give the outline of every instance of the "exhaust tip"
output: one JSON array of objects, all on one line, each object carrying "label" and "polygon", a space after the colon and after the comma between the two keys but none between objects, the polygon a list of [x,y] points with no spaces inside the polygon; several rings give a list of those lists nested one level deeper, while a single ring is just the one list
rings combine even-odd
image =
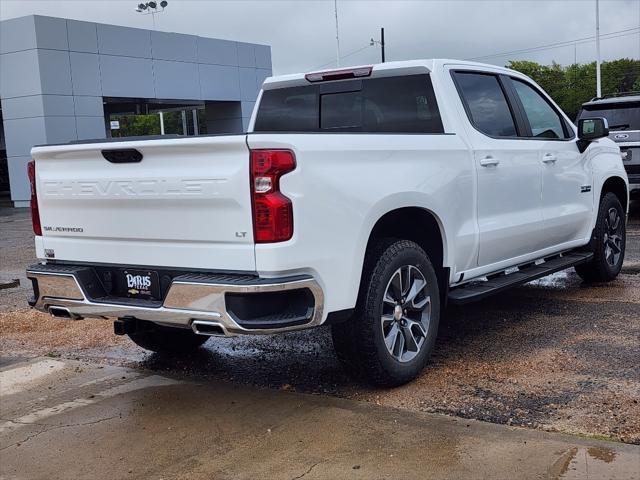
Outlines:
[{"label": "exhaust tip", "polygon": [[67,318],[69,319],[74,318],[71,314],[68,308],[56,306],[53,306],[49,307],[48,311],[53,317],[60,318]]},{"label": "exhaust tip", "polygon": [[226,336],[224,330],[220,324],[215,322],[206,321],[198,320],[194,320],[191,325],[193,332],[199,335],[212,336]]}]

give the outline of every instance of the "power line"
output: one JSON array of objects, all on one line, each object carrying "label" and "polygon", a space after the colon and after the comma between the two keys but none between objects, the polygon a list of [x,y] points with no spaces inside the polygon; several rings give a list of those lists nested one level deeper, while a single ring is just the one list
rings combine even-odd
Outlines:
[{"label": "power line", "polygon": [[[471,58],[467,60],[477,60],[523,53],[530,53],[540,51],[567,46],[594,42],[595,36],[592,37],[587,37],[564,42],[558,42],[558,43],[518,50],[496,54]],[[635,32],[618,34],[618,33],[627,31],[627,30],[601,35],[601,39],[609,39],[632,35],[637,35],[640,31],[640,27],[638,27]],[[628,30],[634,30],[633,28]]]},{"label": "power line", "polygon": [[[345,59],[362,51],[370,47],[369,43],[361,48],[355,50],[345,55],[340,57],[340,61],[341,60]],[[314,68],[313,70],[316,70],[332,64],[334,63],[334,61],[330,61]]]},{"label": "power line", "polygon": [[[582,43],[589,43],[595,39],[595,36],[590,36],[571,40],[543,45],[517,50],[469,58],[466,60],[478,60],[496,57],[500,57],[515,54],[524,53],[528,53],[550,49]],[[600,35],[601,39],[616,38],[621,36],[634,35],[640,33],[640,27],[636,27],[612,32]]]},{"label": "power line", "polygon": [[[468,60],[473,60],[496,57],[520,53],[526,53],[543,50],[583,43],[589,43],[595,39],[595,36],[590,36],[577,39],[534,47],[495,54],[471,58]],[[634,35],[640,32],[640,27],[636,27],[628,29],[612,32],[605,34],[601,34],[601,38],[615,38],[628,35]],[[624,33],[626,32],[632,32],[630,33]]]},{"label": "power line", "polygon": [[[529,53],[566,46],[589,43],[595,40],[596,36],[590,36],[571,40],[517,50],[495,54],[476,57],[465,59],[471,61],[522,53]],[[627,36],[640,34],[640,26],[627,29],[601,34],[600,37],[605,40]],[[353,56],[370,47],[369,43],[367,45],[340,56],[340,60]],[[317,70],[330,65],[335,64],[333,60],[313,68],[312,70]]]},{"label": "power line", "polygon": [[[639,30],[635,32],[613,35],[606,37],[600,39],[602,39],[606,40],[610,39],[623,37],[628,36],[632,36],[640,34],[640,30]],[[575,44],[581,44],[590,43],[594,41],[592,40],[588,41],[583,41],[575,42]]]}]

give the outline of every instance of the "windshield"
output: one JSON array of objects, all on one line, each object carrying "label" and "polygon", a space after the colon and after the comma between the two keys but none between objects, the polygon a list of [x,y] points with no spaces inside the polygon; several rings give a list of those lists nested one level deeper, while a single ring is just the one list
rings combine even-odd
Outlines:
[{"label": "windshield", "polygon": [[618,105],[610,103],[604,103],[600,105],[590,105],[583,107],[578,116],[578,119],[599,117],[607,118],[610,130],[640,130],[640,102],[631,102],[627,103],[622,103]]}]

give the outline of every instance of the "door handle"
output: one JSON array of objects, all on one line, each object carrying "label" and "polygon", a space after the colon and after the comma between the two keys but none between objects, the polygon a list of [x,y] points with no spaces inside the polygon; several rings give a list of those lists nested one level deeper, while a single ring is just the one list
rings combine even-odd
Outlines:
[{"label": "door handle", "polygon": [[542,161],[544,162],[542,163],[550,164],[554,163],[558,160],[557,159],[556,155],[548,153],[544,155]]},{"label": "door handle", "polygon": [[480,160],[480,165],[484,167],[495,166],[496,166],[500,163],[498,159],[496,159],[491,156],[486,156],[486,157]]}]

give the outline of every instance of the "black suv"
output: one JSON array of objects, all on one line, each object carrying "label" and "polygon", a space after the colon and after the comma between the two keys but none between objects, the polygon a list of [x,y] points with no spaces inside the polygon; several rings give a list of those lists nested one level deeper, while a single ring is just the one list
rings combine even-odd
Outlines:
[{"label": "black suv", "polygon": [[608,121],[610,133],[609,137],[619,145],[622,153],[624,166],[628,176],[631,194],[640,195],[640,92],[630,92],[608,95],[597,98],[583,104],[577,118],[579,120],[584,118],[603,117]]}]

